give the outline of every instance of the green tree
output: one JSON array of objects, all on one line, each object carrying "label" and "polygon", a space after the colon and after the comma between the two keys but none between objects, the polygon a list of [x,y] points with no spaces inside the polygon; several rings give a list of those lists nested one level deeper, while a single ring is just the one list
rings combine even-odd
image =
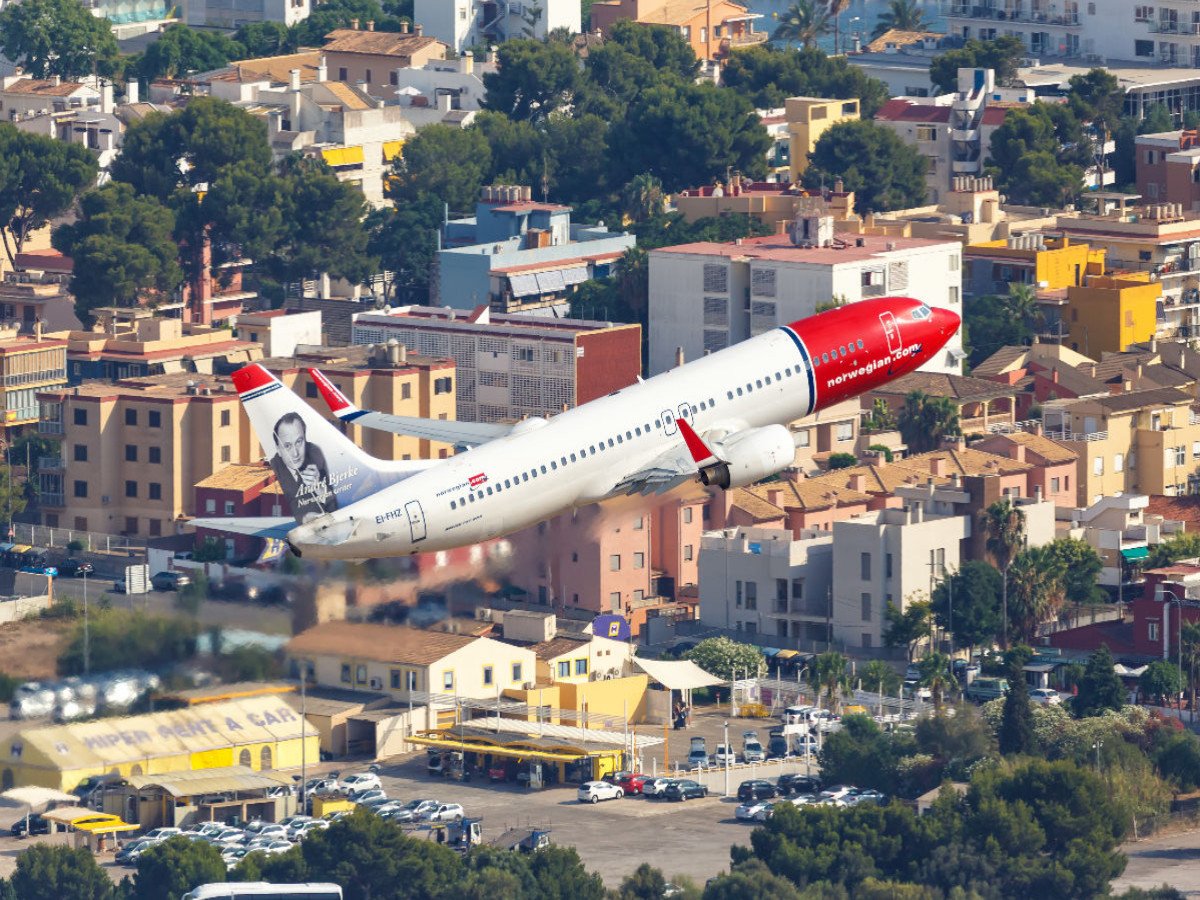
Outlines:
[{"label": "green tree", "polygon": [[662,900],[666,887],[667,881],[661,870],[653,867],[648,863],[642,862],[634,872],[624,878],[617,893],[618,900]]},{"label": "green tree", "polygon": [[842,728],[825,736],[822,742],[820,757],[822,777],[832,783],[845,783],[892,793],[897,789],[896,777],[897,763],[902,757],[915,752],[915,743],[911,735],[896,735],[884,733],[870,717],[858,713],[843,717]]},{"label": "green tree", "polygon": [[[0,234],[3,238],[5,252],[11,264],[16,254],[21,252],[28,237],[70,209],[81,192],[94,183],[98,172],[98,164],[95,154],[82,144],[59,140],[19,130],[12,124],[0,122]],[[0,13],[1,17],[27,4],[5,6]]]},{"label": "green tree", "polygon": [[863,117],[872,117],[889,96],[886,84],[864,74],[859,67],[850,64],[845,56],[830,56],[817,47],[790,51],[762,44],[740,50],[727,60],[722,73],[722,82],[728,88],[746,96],[756,108],[782,107],[787,97],[801,95],[845,99],[856,98],[860,100],[860,112]]},{"label": "green tree", "polygon": [[943,696],[958,685],[951,672],[951,661],[946,654],[936,651],[928,654],[919,661],[918,665],[921,675],[921,683],[930,690],[935,709],[941,711]]},{"label": "green tree", "polygon": [[[194,656],[198,629],[195,622],[183,618],[151,616],[141,612],[110,608],[97,611],[94,605],[89,624],[91,670],[96,671],[134,667],[152,668],[189,659]],[[78,623],[70,642],[56,662],[61,675],[83,674],[83,624]]]},{"label": "green tree", "polygon": [[11,879],[14,900],[109,900],[113,895],[113,885],[93,854],[84,848],[72,848],[62,845],[39,844],[22,851],[16,858],[16,867]]},{"label": "green tree", "polygon": [[1138,680],[1138,690],[1142,695],[1158,705],[1172,705],[1176,703],[1182,688],[1177,664],[1164,660],[1155,660],[1148,665]]},{"label": "green tree", "polygon": [[1047,545],[1045,549],[1051,554],[1060,573],[1060,578],[1067,602],[1079,604],[1097,604],[1107,601],[1107,595],[1098,586],[1098,580],[1103,568],[1103,562],[1095,550],[1084,540],[1061,536]]},{"label": "green tree", "polygon": [[1080,718],[1099,715],[1108,710],[1119,710],[1126,704],[1126,692],[1116,672],[1113,657],[1106,644],[1089,655],[1083,675],[1078,684],[1077,693],[1073,701],[1073,713]]},{"label": "green tree", "polygon": [[405,144],[403,153],[395,157],[388,183],[388,194],[393,200],[411,203],[437,197],[447,204],[452,212],[473,212],[475,203],[491,165],[491,153],[485,136],[476,128],[461,129],[444,125],[429,125]]},{"label": "green tree", "polygon": [[224,67],[231,61],[242,58],[246,55],[246,48],[219,31],[195,30],[182,23],[177,23],[168,27],[157,40],[150,44],[137,60],[136,67],[138,77],[146,81],[184,76],[191,72],[206,72]]},{"label": "green tree", "polygon": [[292,32],[280,22],[250,22],[239,27],[233,36],[233,42],[243,47],[247,58],[256,58],[294,53],[298,48]]},{"label": "green tree", "polygon": [[443,204],[439,198],[427,197],[390,208],[382,208],[369,213],[366,223],[369,238],[367,248],[369,254],[380,259],[380,268],[393,274],[385,297],[401,304],[427,304],[429,300],[429,284],[432,267],[436,259],[438,236],[443,219]]},{"label": "green tree", "polygon": [[1200,532],[1185,532],[1181,531],[1153,546],[1150,551],[1146,564],[1148,568],[1158,568],[1170,565],[1182,559],[1190,559],[1200,556]]},{"label": "green tree", "polygon": [[1028,321],[1014,313],[1011,307],[1011,299],[1007,296],[983,295],[974,298],[964,306],[964,341],[969,352],[968,363],[972,367],[977,366],[1003,347],[1028,345],[1032,342],[1033,332]]},{"label": "green tree", "polygon": [[798,44],[805,48],[812,48],[816,46],[818,39],[829,33],[831,26],[828,14],[816,0],[795,0],[779,18],[779,22],[771,36],[772,40],[785,42],[789,47]]},{"label": "green tree", "polygon": [[939,627],[950,631],[957,646],[972,649],[991,643],[1001,627],[1001,608],[1002,577],[995,567],[981,559],[965,562],[958,572],[950,574],[937,585],[932,593],[931,606],[934,618]]},{"label": "green tree", "polygon": [[24,512],[28,502],[24,484],[13,479],[11,467],[5,467],[0,473],[0,513],[6,522],[11,523],[14,516]]},{"label": "green tree", "polygon": [[889,0],[887,10],[879,15],[877,23],[871,35],[873,39],[881,36],[889,30],[896,29],[907,31],[926,31],[929,25],[924,11],[915,0]]},{"label": "green tree", "polygon": [[666,198],[659,179],[647,172],[634,177],[621,189],[621,202],[624,214],[635,222],[645,221],[662,212]]},{"label": "green tree", "polygon": [[[713,85],[664,80],[634,96],[620,121],[613,124],[609,140],[610,152],[619,183],[627,182],[637,175],[647,173],[659,179],[665,191],[672,192],[700,184],[708,184],[731,168],[753,178],[766,174],[765,154],[770,144],[767,132],[748,101],[736,92],[724,90]],[[668,158],[660,151],[664,146],[673,148]]]},{"label": "green tree", "polygon": [[888,602],[884,614],[887,625],[882,637],[886,647],[903,647],[906,651],[906,658],[910,663],[913,659],[917,646],[923,641],[929,638],[932,632],[931,604],[928,600],[908,603],[903,613],[895,604]]},{"label": "green tree", "polygon": [[1002,619],[1001,640],[1003,649],[1008,647],[1008,574],[1013,561],[1026,541],[1024,512],[1007,498],[993,502],[981,515],[981,522],[986,538],[985,547],[1001,574],[1001,615]]},{"label": "green tree", "polygon": [[905,143],[894,131],[864,119],[835,124],[822,134],[810,155],[810,164],[803,176],[803,185],[811,190],[830,185],[840,177],[846,190],[855,192],[855,210],[861,214],[914,207],[925,202],[925,178],[928,162],[915,148]]},{"label": "green tree", "polygon": [[751,897],[761,900],[807,900],[808,894],[801,895],[794,884],[785,878],[772,874],[768,867],[756,859],[733,866],[728,874],[722,874],[705,886],[702,900],[744,900]]},{"label": "green tree", "polygon": [[649,263],[648,254],[645,249],[635,246],[624,251],[616,264],[616,282],[618,295],[624,305],[635,317],[635,321],[644,322],[648,303],[649,283]]},{"label": "green tree", "polygon": [[1038,302],[1036,290],[1028,283],[1014,282],[1009,285],[1007,304],[1011,314],[1017,316],[1031,330],[1036,331],[1044,321],[1044,314]]},{"label": "green tree", "polygon": [[109,20],[95,17],[87,8],[71,0],[30,0],[17,4],[6,5],[0,12],[0,51],[11,60],[22,66],[27,73],[38,79],[56,75],[69,79],[90,75],[93,71],[102,76],[112,76],[119,53]]},{"label": "green tree", "polygon": [[684,39],[676,28],[669,26],[635,22],[627,19],[622,19],[614,23],[605,42],[616,46],[649,64],[658,72],[689,81],[699,73],[700,63],[690,43]]},{"label": "green tree", "polygon": [[513,119],[538,121],[546,119],[556,112],[570,106],[580,85],[580,74],[577,59],[570,49],[560,43],[545,43],[524,39],[508,40],[498,49],[498,70],[484,75],[486,95],[485,108],[503,113]]},{"label": "green tree", "polygon": [[827,12],[833,23],[834,39],[833,50],[835,55],[840,55],[842,51],[840,36],[840,16],[850,5],[849,0],[824,0]]},{"label": "green tree", "polygon": [[859,681],[864,690],[870,691],[881,695],[894,696],[900,690],[901,684],[900,676],[892,666],[883,660],[871,659],[865,664],[859,673]]},{"label": "green tree", "polygon": [[756,677],[766,671],[765,657],[759,649],[748,644],[736,642],[727,637],[717,637],[703,640],[685,654],[685,658],[690,660],[710,674],[724,681],[730,681],[737,677]]},{"label": "green tree", "polygon": [[932,397],[918,390],[914,390],[905,396],[905,404],[897,418],[897,426],[902,438],[912,452],[922,452],[939,448],[943,440],[959,436],[961,432],[958,406],[949,397]]},{"label": "green tree", "polygon": [[1007,112],[1003,123],[993,132],[986,164],[988,173],[996,179],[998,189],[1007,194],[1011,201],[1036,205],[1060,205],[1082,191],[1083,164],[1090,160],[1090,151],[1084,147],[1085,141],[1077,121],[1069,109],[1036,102]]},{"label": "green tree", "polygon": [[361,23],[374,22],[376,31],[395,32],[401,29],[400,15],[412,20],[412,0],[406,0],[402,3],[386,2],[386,11],[377,0],[327,0],[313,8],[309,16],[289,29],[292,44],[297,47],[320,47],[329,33],[335,30],[349,28],[355,18]]},{"label": "green tree", "polygon": [[996,84],[1006,85],[1016,73],[1018,59],[1027,55],[1023,41],[1019,37],[1002,36],[992,41],[981,41],[969,38],[961,48],[953,49],[933,58],[930,65],[930,78],[937,92],[943,94],[956,91],[959,68],[989,68],[995,70]]},{"label": "green tree", "polygon": [[174,214],[153,197],[137,197],[129,184],[111,182],[105,186],[82,197],[78,217],[74,222],[61,225],[53,234],[53,246],[74,260],[71,289],[75,297],[77,315],[86,320],[92,309],[102,306],[132,307],[141,304],[153,306],[160,300],[168,300],[184,276],[177,262],[178,246],[172,237],[175,224]]},{"label": "green tree", "polygon": [[1000,753],[1007,755],[1032,753],[1036,747],[1033,726],[1033,711],[1029,697],[1028,686],[1022,669],[1018,666],[1012,666],[1008,674],[1009,692],[1004,701],[1001,724],[998,735]]},{"label": "green tree", "polygon": [[226,866],[216,846],[202,841],[192,841],[179,835],[145,851],[140,858],[134,884],[134,900],[177,900],[200,884],[225,881],[227,874]]},{"label": "green tree", "polygon": [[1076,117],[1082,122],[1090,123],[1092,131],[1092,142],[1102,163],[1105,157],[1104,145],[1109,140],[1121,117],[1124,105],[1125,92],[1114,75],[1102,68],[1094,68],[1082,75],[1073,75],[1069,82],[1068,103]]},{"label": "green tree", "polygon": [[891,430],[896,427],[895,419],[886,400],[879,398],[873,400],[871,411],[863,419],[861,429],[870,433],[877,433]]},{"label": "green tree", "polygon": [[540,896],[546,900],[604,900],[607,894],[600,876],[585,869],[575,848],[552,845],[533,854],[530,867]]},{"label": "green tree", "polygon": [[852,453],[841,452],[841,453],[832,453],[828,459],[828,464],[830,471],[834,470],[853,467],[858,464],[858,458]]},{"label": "green tree", "polygon": [[1200,668],[1200,625],[1191,622],[1183,621],[1182,644],[1183,662],[1188,672],[1187,683],[1191,690],[1191,710],[1196,708],[1198,684],[1198,668]]},{"label": "green tree", "polygon": [[1046,547],[1032,547],[1023,550],[1013,559],[1008,577],[1010,584],[1009,615],[1012,637],[1022,643],[1031,644],[1036,639],[1040,625],[1057,613],[1063,599],[1062,572],[1057,557]]},{"label": "green tree", "polygon": [[840,652],[828,650],[816,658],[810,671],[810,682],[817,691],[819,695],[823,693],[829,709],[834,709],[836,704],[840,703],[841,695],[849,692],[852,687],[848,671],[848,661]]}]

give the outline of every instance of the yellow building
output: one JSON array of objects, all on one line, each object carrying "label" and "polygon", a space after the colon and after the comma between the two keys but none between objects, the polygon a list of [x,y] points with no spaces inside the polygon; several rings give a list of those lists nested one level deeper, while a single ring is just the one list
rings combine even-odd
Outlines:
[{"label": "yellow building", "polygon": [[1161,282],[1150,282],[1145,276],[1130,275],[1121,277],[1099,276],[1089,278],[1085,284],[1068,287],[1065,316],[1068,333],[1066,341],[1072,349],[1092,358],[1100,359],[1104,354],[1125,351],[1130,345],[1150,340],[1155,335],[1157,326],[1157,306],[1162,294]]},{"label": "yellow building", "polygon": [[1007,293],[1010,283],[1028,284],[1042,290],[1059,290],[1084,284],[1087,276],[1104,274],[1105,249],[1094,249],[1086,242],[1072,242],[1068,237],[1054,238],[1038,234],[1020,234],[997,240],[992,240],[968,245],[963,251],[964,287],[966,292],[980,294]]},{"label": "yellow building", "polygon": [[89,776],[116,773],[125,777],[228,767],[237,765],[259,770],[300,768],[304,754],[312,762],[319,758],[319,734],[311,724],[305,724],[290,704],[274,696],[222,702],[166,712],[26,729],[0,742],[0,786],[36,785],[69,791]]},{"label": "yellow building", "polygon": [[1200,419],[1191,408],[1194,397],[1174,387],[1136,391],[1127,391],[1106,397],[1047,403],[1043,411],[1045,436],[1063,444],[1078,455],[1077,504],[1085,507],[1105,496],[1134,492],[1151,495],[1183,496],[1200,490]]},{"label": "yellow building", "polygon": [[857,121],[860,117],[859,101],[855,99],[833,99],[806,97],[790,97],[785,100],[785,113],[790,134],[789,147],[789,181],[796,182],[808,167],[808,158],[822,134],[832,126],[847,121]]}]

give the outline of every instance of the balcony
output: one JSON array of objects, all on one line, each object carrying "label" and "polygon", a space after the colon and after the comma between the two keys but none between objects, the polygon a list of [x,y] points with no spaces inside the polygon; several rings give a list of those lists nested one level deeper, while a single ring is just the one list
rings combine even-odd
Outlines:
[{"label": "balcony", "polygon": [[65,471],[65,466],[64,461],[61,456],[39,456],[37,467],[38,471]]},{"label": "balcony", "polygon": [[730,47],[741,47],[750,46],[766,42],[769,36],[767,32],[752,32],[754,31],[730,36],[722,42],[726,44]]},{"label": "balcony", "polygon": [[38,433],[45,435],[64,435],[64,423],[60,420],[51,420],[43,419],[38,421]]},{"label": "balcony", "polygon": [[1056,431],[1046,430],[1043,435],[1052,440],[1063,442],[1090,442],[1107,440],[1108,436],[1107,431],[1100,431],[1088,433],[1079,433],[1062,430]]},{"label": "balcony", "polygon": [[952,160],[952,171],[956,174],[978,174],[982,172],[982,162],[979,158],[974,160]]},{"label": "balcony", "polygon": [[968,128],[964,129],[951,129],[950,136],[953,141],[957,142],[974,144],[979,142],[980,133],[978,128]]},{"label": "balcony", "polygon": [[39,503],[42,508],[65,508],[65,495],[61,492],[43,492],[39,492]]},{"label": "balcony", "polygon": [[979,6],[955,4],[946,15],[950,18],[964,18],[1046,25],[1055,25],[1069,27],[1081,25],[1078,13],[1058,14],[1051,14],[1035,10],[1029,11],[1021,9],[999,9],[987,6]]}]

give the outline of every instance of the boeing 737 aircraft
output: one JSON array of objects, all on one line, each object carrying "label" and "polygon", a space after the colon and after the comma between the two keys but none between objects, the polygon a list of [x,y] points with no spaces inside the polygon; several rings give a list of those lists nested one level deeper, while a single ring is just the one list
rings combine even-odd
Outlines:
[{"label": "boeing 737 aircraft", "polygon": [[960,325],[959,315],[911,299],[894,297],[862,301],[783,326],[553,417],[500,425],[400,417],[356,409],[319,370],[309,370],[331,410],[341,421],[471,447],[446,460],[392,462],[373,459],[258,363],[235,372],[232,380],[290,504],[295,518],[198,519],[196,526],[284,540],[304,558],[361,559],[407,555],[460,547],[511,533],[570,509],[618,495],[662,493],[693,478],[725,489],[744,486],[786,469],[794,462],[795,444],[786,424],[909,373],[938,353]]}]

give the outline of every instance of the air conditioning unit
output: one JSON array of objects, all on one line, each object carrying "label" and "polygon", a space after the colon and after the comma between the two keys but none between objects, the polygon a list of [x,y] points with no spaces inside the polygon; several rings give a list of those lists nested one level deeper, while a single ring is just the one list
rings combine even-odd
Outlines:
[{"label": "air conditioning unit", "polygon": [[110,496],[108,495],[103,495],[101,499],[102,504],[109,504],[110,502]]},{"label": "air conditioning unit", "polygon": [[531,690],[536,687],[536,683],[531,681],[522,683],[522,690]]},{"label": "air conditioning unit", "polygon": [[382,679],[378,677],[373,677],[369,679],[369,687],[372,689],[383,689],[383,684]]}]

